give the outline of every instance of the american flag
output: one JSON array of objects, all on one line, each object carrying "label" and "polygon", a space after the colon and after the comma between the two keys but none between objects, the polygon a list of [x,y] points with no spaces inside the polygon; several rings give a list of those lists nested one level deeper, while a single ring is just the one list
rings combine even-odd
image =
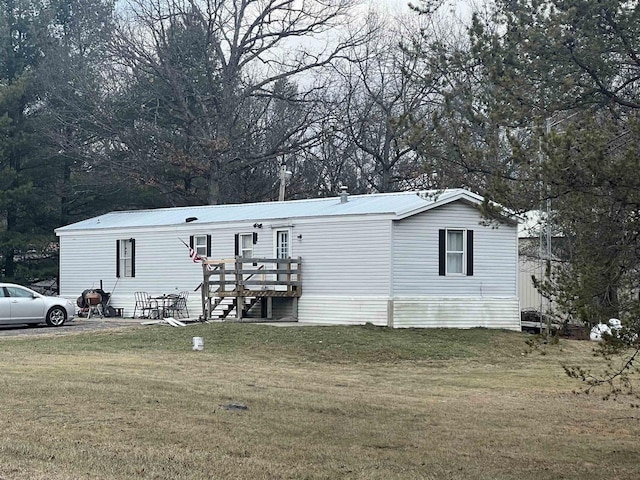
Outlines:
[{"label": "american flag", "polygon": [[189,256],[194,263],[202,262],[203,258],[195,251],[195,249],[189,246],[184,240],[180,239],[180,240],[189,250]]},{"label": "american flag", "polygon": [[190,247],[189,250],[189,255],[193,262],[196,263],[202,261],[202,257],[200,257],[194,249]]}]

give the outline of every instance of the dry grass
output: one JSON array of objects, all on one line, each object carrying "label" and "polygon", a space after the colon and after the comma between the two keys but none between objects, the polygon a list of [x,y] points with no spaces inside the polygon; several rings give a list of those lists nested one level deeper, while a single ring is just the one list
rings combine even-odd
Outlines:
[{"label": "dry grass", "polygon": [[[525,335],[483,330],[462,331],[395,331],[363,327],[339,328],[275,328],[262,325],[204,325],[181,329],[154,327],[116,332],[22,339],[0,339],[0,399],[3,414],[0,418],[0,479],[338,479],[639,479],[638,440],[640,425],[629,406],[570,393],[575,386],[563,373],[559,362],[593,363],[588,343],[566,342],[547,348],[546,354],[523,355]],[[194,334],[205,338],[205,351],[192,353],[189,342]],[[248,405],[247,411],[227,411],[222,406],[239,402]]]}]

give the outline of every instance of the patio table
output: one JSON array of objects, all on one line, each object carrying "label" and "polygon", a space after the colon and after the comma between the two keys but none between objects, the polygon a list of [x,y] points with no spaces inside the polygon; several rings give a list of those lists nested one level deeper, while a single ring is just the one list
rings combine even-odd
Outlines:
[{"label": "patio table", "polygon": [[158,302],[159,316],[161,318],[165,318],[172,305],[178,300],[179,296],[178,294],[164,294],[156,296],[150,298],[153,300],[155,300]]}]

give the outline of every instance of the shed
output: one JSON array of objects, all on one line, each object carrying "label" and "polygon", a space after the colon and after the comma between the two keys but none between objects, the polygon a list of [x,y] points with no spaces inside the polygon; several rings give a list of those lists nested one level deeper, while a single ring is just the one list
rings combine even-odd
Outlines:
[{"label": "shed", "polygon": [[[299,259],[302,266],[301,287],[293,302],[286,298],[275,300],[269,313],[275,318],[291,318],[304,323],[362,324],[368,322],[377,325],[395,327],[483,327],[519,330],[517,221],[506,217],[498,225],[485,222],[479,208],[483,201],[481,196],[463,189],[449,189],[437,191],[352,195],[344,193],[338,197],[278,202],[169,208],[113,212],[56,229],[60,244],[60,295],[73,300],[84,290],[102,282],[104,290],[112,291],[111,304],[132,315],[136,292],[162,293],[197,290],[203,281],[203,265],[193,261],[194,253],[209,259],[250,259],[253,264],[260,259]],[[202,316],[203,303],[199,293],[189,296],[189,311]],[[247,312],[248,317],[264,317],[264,310],[256,307]],[[278,287],[262,286],[266,291]]]}]

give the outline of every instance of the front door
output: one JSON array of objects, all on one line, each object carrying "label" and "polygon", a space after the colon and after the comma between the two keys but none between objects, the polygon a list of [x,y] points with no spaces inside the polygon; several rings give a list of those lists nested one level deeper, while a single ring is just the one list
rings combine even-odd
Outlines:
[{"label": "front door", "polygon": [[[278,259],[287,259],[291,257],[291,231],[288,227],[287,229],[279,229],[275,231],[275,257]],[[290,276],[286,274],[277,274],[277,280],[283,282],[289,280]],[[286,263],[279,263],[277,266],[278,269],[286,269],[289,265]],[[282,287],[277,289],[286,289],[286,286]]]}]

